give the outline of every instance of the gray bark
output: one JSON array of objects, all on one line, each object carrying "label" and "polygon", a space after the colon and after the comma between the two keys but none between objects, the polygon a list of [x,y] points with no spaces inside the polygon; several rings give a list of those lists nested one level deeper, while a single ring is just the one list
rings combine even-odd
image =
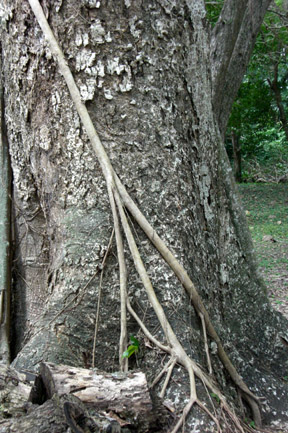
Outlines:
[{"label": "gray bark", "polygon": [[[212,104],[209,35],[204,23],[205,12],[201,1],[188,2],[163,0],[142,2],[76,1],[45,2],[46,13],[78,83],[83,98],[117,173],[135,201],[187,270],[201,293],[206,306],[230,356],[246,381],[257,394],[266,398],[262,413],[266,422],[274,418],[288,418],[285,402],[288,387],[280,378],[285,376],[287,367],[287,322],[272,310],[256,270],[253,248],[214,115]],[[62,78],[27,2],[17,1],[7,2],[14,15],[8,15],[2,37],[3,72],[5,87],[5,114],[14,180],[15,242],[13,301],[13,366],[35,370],[42,361],[90,367],[101,266],[112,230],[112,219],[103,177]],[[205,367],[205,353],[199,321],[181,285],[135,225],[137,241],[157,293],[175,331],[191,357]],[[118,370],[119,313],[118,269],[114,245],[104,268],[103,290],[96,350],[96,366],[102,370]],[[129,267],[129,294],[132,305],[155,336],[161,340],[163,337],[126,249],[126,256]],[[164,355],[157,349],[151,348],[139,332],[141,350],[137,361],[152,381]],[[167,395],[180,411],[185,399],[187,378],[180,369],[175,369],[175,379],[182,382],[181,389],[172,381]],[[233,400],[235,392],[215,353],[211,357],[215,377]],[[200,422],[204,415],[195,410],[187,419],[190,430]],[[227,73],[231,75],[238,55],[234,49]],[[140,331],[130,316],[128,331],[135,335]],[[213,427],[207,422],[201,431],[213,432]],[[136,361],[131,357],[130,369]]]},{"label": "gray bark", "polygon": [[0,405],[1,403],[0,422],[1,422],[7,418],[20,417],[25,414],[25,405],[27,404],[31,390],[31,385],[25,382],[25,375],[18,372],[16,370],[1,363],[0,366]]},{"label": "gray bark", "polygon": [[[22,410],[26,414],[21,416],[11,418],[0,421],[0,433],[6,433],[18,432],[25,433],[67,433],[69,425],[66,420],[64,410],[64,404],[66,401],[66,396],[59,399],[56,395],[53,398],[48,400],[43,404],[37,407],[27,404],[23,406]],[[78,430],[78,433],[82,433],[83,431]],[[74,430],[73,433],[77,431]]]}]

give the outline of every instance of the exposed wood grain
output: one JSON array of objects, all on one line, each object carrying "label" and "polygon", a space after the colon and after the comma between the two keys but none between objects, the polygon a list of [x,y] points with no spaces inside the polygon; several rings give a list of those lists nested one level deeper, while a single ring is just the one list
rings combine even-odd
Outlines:
[{"label": "exposed wood grain", "polygon": [[57,365],[50,363],[42,363],[40,367],[41,376],[49,399],[56,393],[60,396],[71,393],[77,397],[83,402],[89,404],[89,407],[93,407],[103,410],[111,410],[117,413],[136,418],[149,414],[152,409],[152,404],[146,380],[145,374],[141,372],[130,372],[126,374],[118,372],[114,373],[107,373],[96,370],[90,370],[82,368],[71,367],[64,365]]}]

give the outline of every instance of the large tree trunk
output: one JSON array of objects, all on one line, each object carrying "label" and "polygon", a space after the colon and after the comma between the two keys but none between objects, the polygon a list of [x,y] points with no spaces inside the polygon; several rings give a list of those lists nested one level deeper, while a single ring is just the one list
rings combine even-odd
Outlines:
[{"label": "large tree trunk", "polygon": [[[54,2],[43,1],[44,11],[72,70],[84,101],[116,172],[136,203],[188,272],[202,296],[205,305],[230,357],[251,389],[266,400],[262,408],[265,422],[275,418],[288,419],[286,411],[287,385],[282,379],[287,373],[287,321],[272,310],[255,266],[252,243],[233,183],[231,172],[212,107],[210,43],[202,1],[84,1],[66,0]],[[14,181],[13,199],[15,234],[15,246],[13,266],[13,324],[11,345],[14,367],[35,370],[42,361],[89,367],[94,363],[102,370],[112,371],[119,369],[118,350],[120,330],[120,302],[116,248],[113,243],[103,267],[103,260],[114,228],[104,178],[64,82],[27,1],[8,1],[5,29],[2,33],[3,76],[5,91],[5,113]],[[157,295],[176,334],[189,356],[206,370],[206,361],[201,322],[181,284],[136,224],[132,222],[135,237]],[[131,304],[155,338],[164,341],[164,334],[159,325],[125,246],[129,274],[128,289]],[[150,382],[161,369],[164,354],[145,340],[131,315],[128,319],[128,332],[140,338],[140,352],[137,356],[137,367],[146,371]],[[222,389],[236,404],[235,389],[218,358],[215,343],[209,336],[213,373]],[[180,411],[189,389],[187,376],[179,367],[174,370],[175,381],[168,386],[168,396]],[[206,415],[195,409],[187,418],[188,430],[199,424]],[[95,344],[96,307],[101,285],[102,291],[97,339]],[[200,431],[214,431],[207,421]],[[206,391],[199,383],[201,397],[205,400]],[[130,369],[136,366],[136,357],[132,355]]]}]

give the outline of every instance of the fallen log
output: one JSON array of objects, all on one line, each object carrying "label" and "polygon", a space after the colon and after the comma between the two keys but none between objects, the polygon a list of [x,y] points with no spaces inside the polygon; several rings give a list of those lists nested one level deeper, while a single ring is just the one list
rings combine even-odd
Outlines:
[{"label": "fallen log", "polygon": [[[10,433],[14,432],[23,433],[67,433],[68,429],[68,425],[65,418],[63,406],[65,399],[64,395],[60,400],[56,396],[39,406],[30,404],[30,408],[28,404],[25,413],[12,418],[2,419],[0,422],[0,433]],[[76,430],[69,430],[74,433]]]},{"label": "fallen log", "polygon": [[[92,432],[96,433],[105,432],[111,432],[115,433],[137,431],[138,433],[159,432],[167,429],[167,422],[171,422],[171,414],[162,404],[160,399],[151,399],[146,380],[145,374],[139,371],[135,372],[122,373],[118,372],[110,373],[49,363],[41,363],[39,375],[27,372],[22,374],[11,368],[4,366],[0,370],[0,403],[5,409],[0,417],[0,433],[5,433],[16,431],[23,433],[67,433],[68,425],[72,433]],[[35,377],[33,388],[31,381]]]},{"label": "fallen log", "polygon": [[112,373],[102,372],[98,370],[91,370],[43,362],[40,366],[40,373],[48,398],[51,398],[55,393],[59,396],[66,394],[73,394],[89,407],[92,407],[99,410],[110,410],[125,418],[129,417],[135,420],[139,418],[148,417],[152,410],[152,403],[149,392],[145,374],[139,371],[126,373],[118,372]]},{"label": "fallen log", "polygon": [[31,385],[27,382],[24,374],[22,374],[11,367],[9,367],[5,364],[0,364],[0,421],[3,419],[23,415],[25,412],[25,405],[27,404],[29,395],[31,390]]},{"label": "fallen log", "polygon": [[[97,425],[106,425],[114,420],[114,431],[116,423],[120,427],[131,427],[139,432],[145,432],[151,430],[151,425],[155,424],[157,416],[153,406],[148,387],[145,374],[140,371],[133,371],[125,373],[119,372],[108,373],[95,369],[87,369],[74,367],[43,362],[40,366],[40,377],[43,384],[43,388],[39,387],[49,400],[56,395],[60,398],[63,396],[72,396],[80,401],[84,404],[90,416]],[[68,423],[73,423],[73,414],[79,413],[76,402],[67,401],[64,405],[64,410]],[[35,388],[31,393],[35,402]]]}]

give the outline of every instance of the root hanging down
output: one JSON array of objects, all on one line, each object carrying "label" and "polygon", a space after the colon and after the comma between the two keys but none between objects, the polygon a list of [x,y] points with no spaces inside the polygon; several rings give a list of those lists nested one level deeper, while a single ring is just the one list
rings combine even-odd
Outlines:
[{"label": "root hanging down", "polygon": [[[222,403],[223,408],[231,417],[238,432],[245,433],[238,419],[229,407],[224,396],[218,388],[213,383],[210,377],[204,373],[201,369],[187,354],[175,334],[167,318],[161,305],[158,300],[148,275],[141,258],[134,238],[126,217],[118,192],[116,190],[115,195],[115,199],[118,209],[122,225],[130,250],[135,266],[144,286],[150,302],[160,323],[168,344],[162,348],[171,355],[172,359],[166,367],[167,373],[163,388],[161,392],[161,397],[163,397],[171,375],[176,362],[182,365],[188,371],[190,386],[190,398],[188,403],[183,410],[182,415],[171,433],[176,433],[183,423],[193,405],[196,404],[208,414],[211,419],[215,422],[219,431],[221,431],[219,423],[214,415],[198,400],[196,388],[195,374],[209,390],[218,396]],[[155,340],[134,311],[128,300],[127,308],[136,320],[144,333],[153,343]],[[158,341],[156,344],[159,347]]]},{"label": "root hanging down", "polygon": [[[185,270],[151,226],[129,195],[114,170],[106,152],[95,129],[86,107],[82,102],[80,94],[68,65],[46,19],[38,0],[29,0],[30,5],[49,45],[51,51],[65,80],[78,113],[89,138],[95,154],[99,161],[107,186],[109,199],[113,217],[120,274],[121,324],[121,331],[119,353],[120,368],[126,372],[128,368],[127,360],[122,358],[122,354],[127,344],[126,317],[126,309],[133,316],[148,339],[159,348],[171,356],[171,361],[167,369],[167,376],[162,394],[164,393],[174,366],[177,363],[183,366],[188,373],[190,385],[190,400],[183,410],[182,415],[171,432],[176,433],[184,422],[193,405],[197,405],[208,414],[217,426],[219,433],[221,430],[218,419],[204,405],[198,398],[196,389],[195,376],[199,378],[208,390],[218,395],[223,410],[233,424],[235,432],[244,433],[244,430],[238,418],[229,407],[224,396],[208,375],[189,357],[176,336],[155,293],[139,252],[125,213],[126,208],[131,215],[173,271],[185,289],[192,303],[202,322],[203,335],[209,373],[211,374],[212,369],[207,342],[206,332],[217,344],[217,354],[235,384],[251,408],[256,426],[261,426],[260,407],[259,400],[248,388],[236,370],[224,349],[219,337],[212,323],[199,294],[190,278]],[[126,238],[135,267],[141,279],[150,303],[154,310],[166,338],[166,344],[159,342],[149,331],[130,305],[126,289],[127,275],[123,243],[120,226],[120,222]]]},{"label": "root hanging down", "polygon": [[102,285],[104,268],[106,263],[107,257],[109,253],[112,243],[114,235],[115,229],[113,229],[108,245],[107,249],[102,262],[101,267],[101,271],[99,284],[98,295],[98,299],[96,312],[95,325],[93,342],[92,357],[92,368],[96,367],[95,366],[95,355],[97,338],[99,322],[100,310],[101,299],[102,293]]},{"label": "root hanging down", "polygon": [[117,210],[111,185],[109,185],[108,190],[109,198],[113,216],[114,226],[116,237],[117,252],[118,258],[120,279],[120,299],[121,303],[120,326],[119,356],[120,370],[124,372],[128,372],[128,358],[123,358],[123,354],[126,349],[127,345],[127,315],[126,311],[127,297],[127,289],[126,285],[127,281],[127,273],[124,254],[124,250],[123,243]]}]

